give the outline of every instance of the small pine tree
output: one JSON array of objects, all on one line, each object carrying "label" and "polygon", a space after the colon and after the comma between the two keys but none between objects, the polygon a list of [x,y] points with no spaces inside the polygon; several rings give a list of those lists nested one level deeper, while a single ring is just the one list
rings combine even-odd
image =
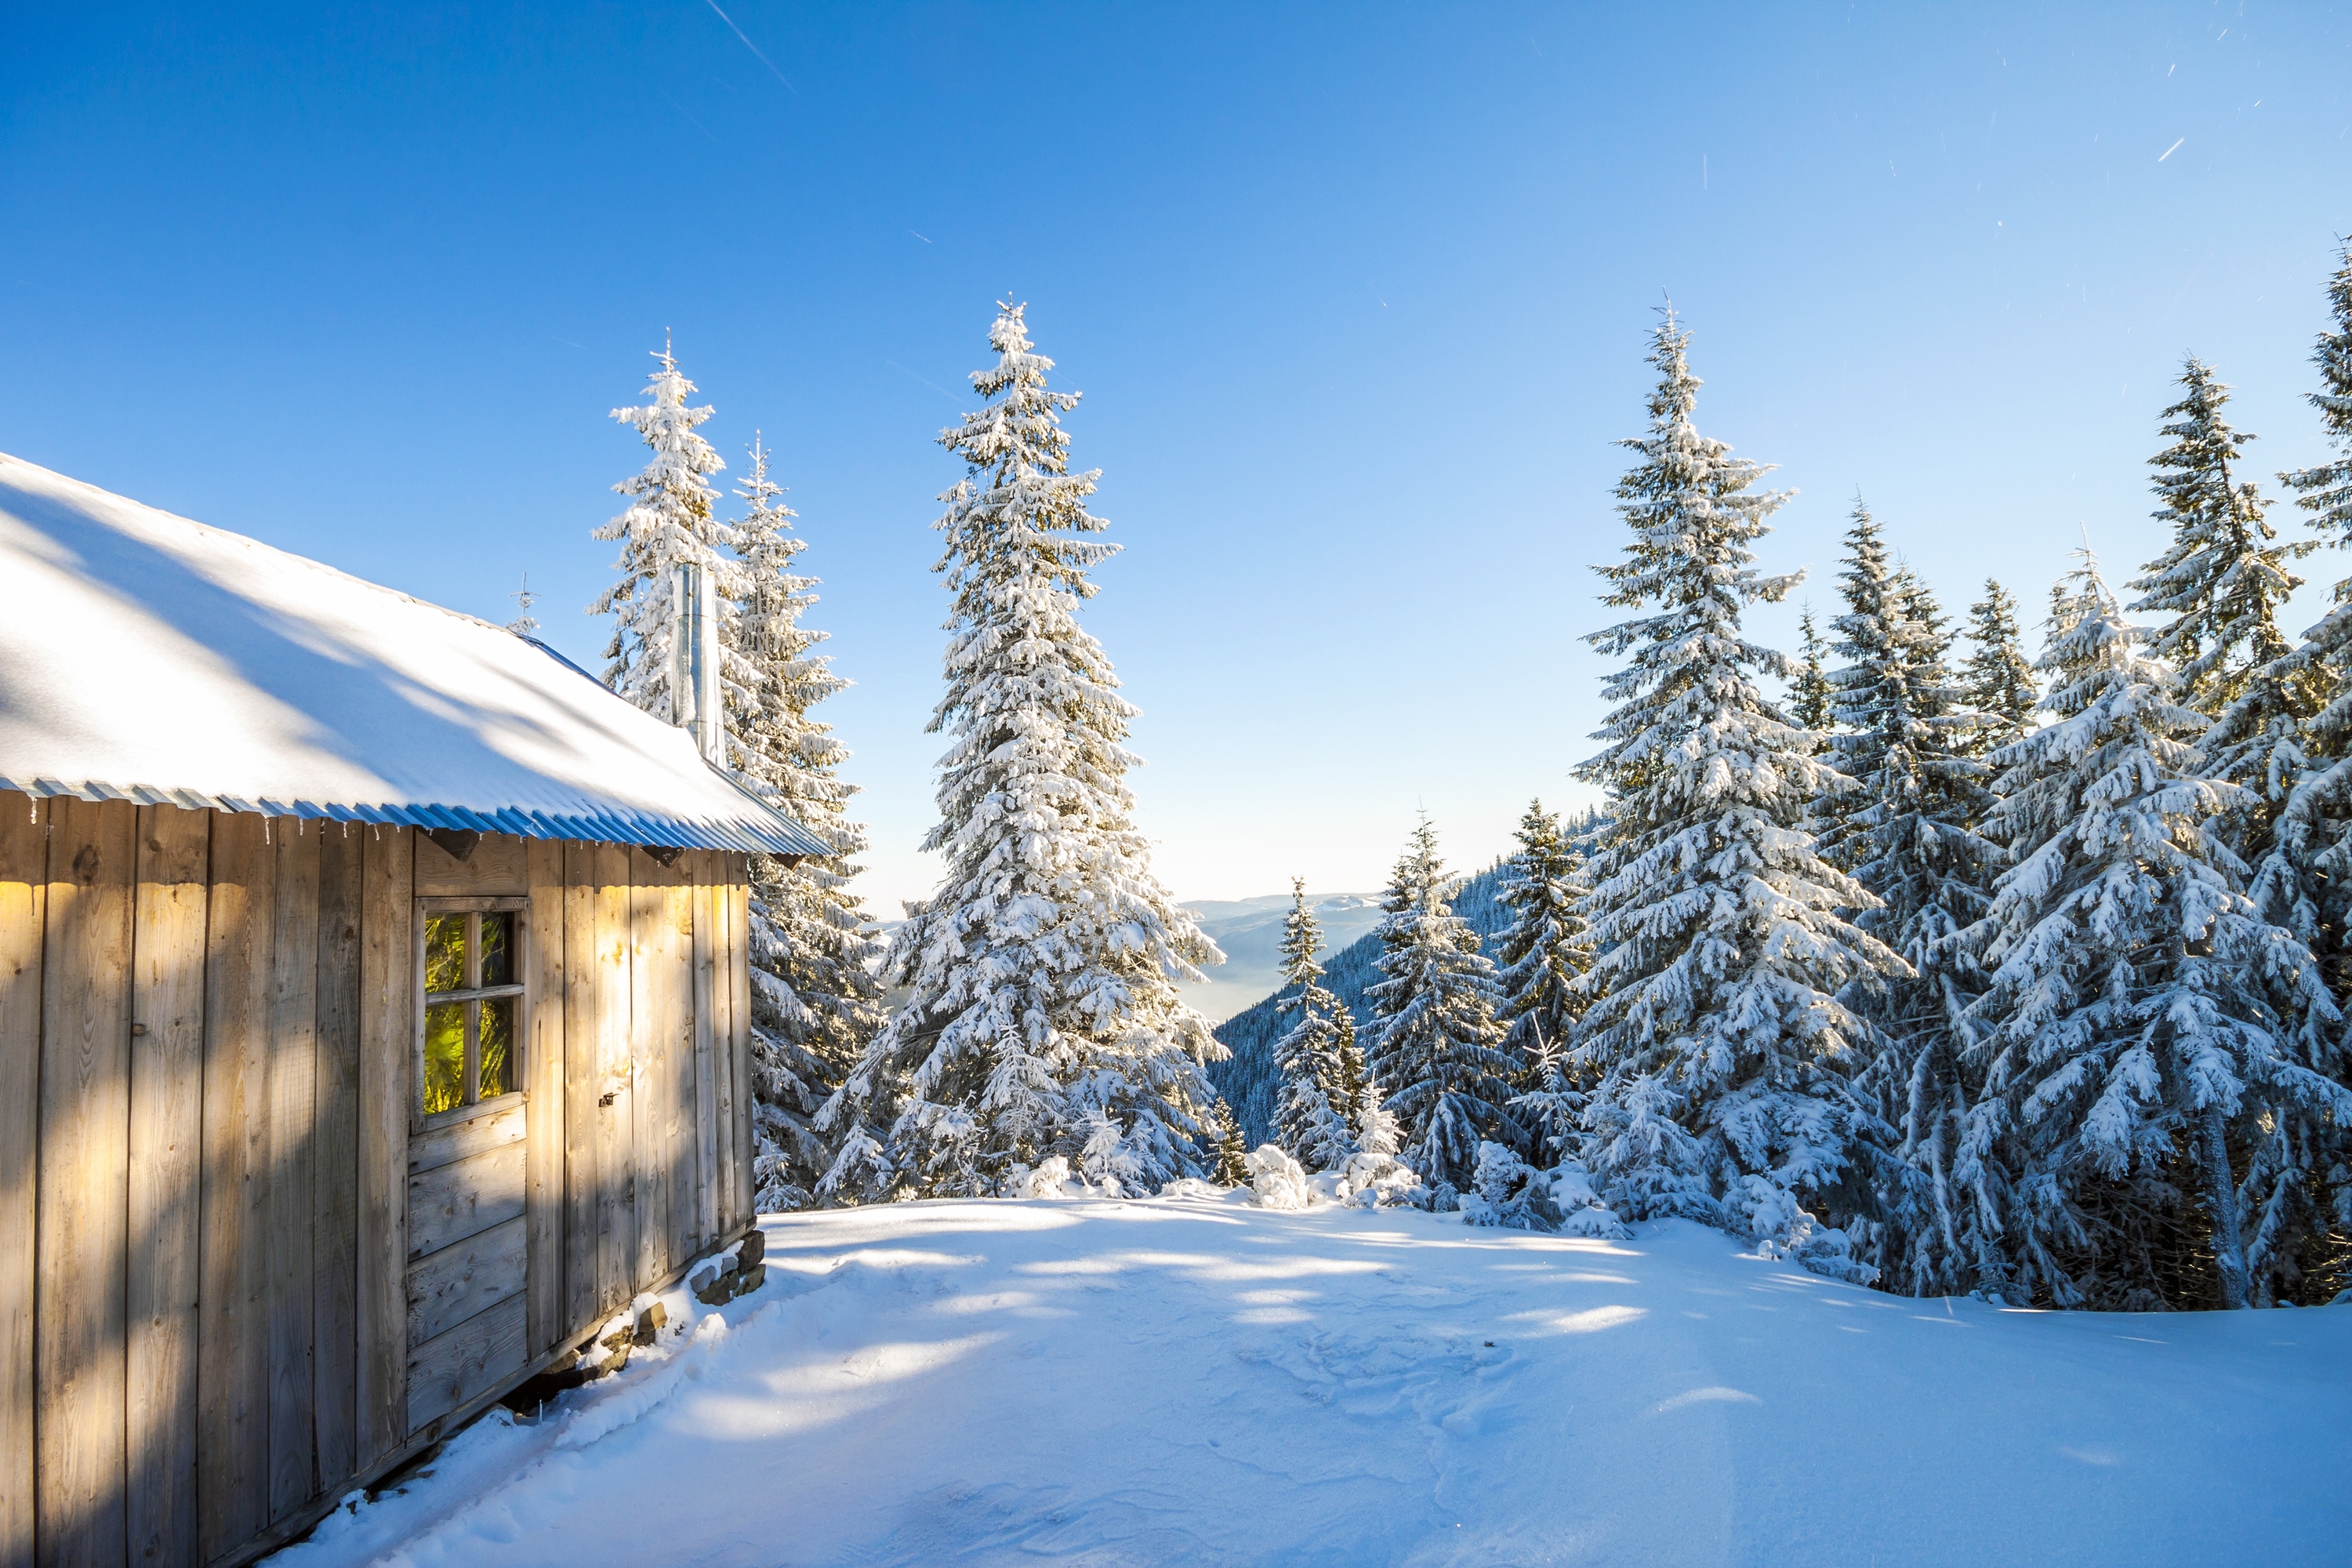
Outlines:
[{"label": "small pine tree", "polygon": [[1986,579],[1985,598],[1971,604],[1969,637],[1971,650],[1964,663],[1960,687],[1962,704],[1989,720],[1976,733],[1974,749],[1981,753],[2012,743],[2029,730],[2041,694],[2032,661],[2024,652],[2013,598],[1996,579]]},{"label": "small pine tree", "polygon": [[1211,1117],[1215,1163],[1213,1179],[1219,1185],[1232,1188],[1250,1184],[1250,1175],[1246,1163],[1248,1152],[1244,1136],[1228,1103],[1221,1096],[1212,1107]]},{"label": "small pine tree", "polygon": [[1579,1145],[1579,1128],[1587,1096],[1576,1088],[1572,1079],[1572,1065],[1564,1046],[1549,1038],[1538,1038],[1532,1049],[1530,1085],[1513,1097],[1509,1105],[1525,1125],[1534,1151],[1528,1158],[1532,1164],[1545,1168],[1572,1154]]},{"label": "small pine tree", "polygon": [[1864,1027],[1836,998],[1847,984],[1904,962],[1838,913],[1874,905],[1870,893],[1826,862],[1801,823],[1810,801],[1842,786],[1841,775],[1818,757],[1815,733],[1791,723],[1756,685],[1755,672],[1789,679],[1791,661],[1742,637],[1742,606],[1784,597],[1794,579],[1759,577],[1749,547],[1786,496],[1752,489],[1767,470],[1695,430],[1686,335],[1670,311],[1656,331],[1650,359],[1659,373],[1648,434],[1623,443],[1641,456],[1616,489],[1633,537],[1621,562],[1601,568],[1611,606],[1656,609],[1588,637],[1601,652],[1628,660],[1604,682],[1613,710],[1599,736],[1606,748],[1577,771],[1609,792],[1609,824],[1587,909],[1598,957],[1580,984],[1589,1001],[1575,1057],[1595,1088],[1584,1112],[1585,1160],[1611,1207],[1632,1219],[1679,1213],[1736,1227],[1829,1270],[1861,1278],[1840,1233],[1820,1231],[1806,1205],[1832,1208],[1872,1120],[1849,1079]]},{"label": "small pine tree", "polygon": [[688,407],[686,398],[695,391],[666,345],[646,386],[646,406],[614,409],[612,417],[635,428],[655,455],[643,471],[613,488],[631,500],[625,511],[593,532],[594,539],[623,542],[615,583],[589,607],[589,614],[617,617],[606,652],[605,683],[614,691],[667,722],[674,720],[670,688],[673,626],[672,570],[681,564],[698,565],[725,582],[730,564],[722,552],[732,541],[714,512],[718,496],[708,477],[725,466],[697,429],[711,416],[711,407]]},{"label": "small pine tree", "polygon": [[2191,1304],[2197,1289],[2164,1239],[2185,1229],[2196,1235],[2223,1306],[2251,1305],[2264,1265],[2250,1256],[2231,1153],[2301,1107],[2342,1121],[2352,1097],[2311,1068],[2307,1042],[2331,1037],[2338,1016],[2304,943],[2256,914],[2205,826],[2236,791],[2196,775],[2204,716],[2177,702],[2178,677],[2142,649],[2145,634],[2128,625],[2086,555],[2046,668],[2054,677],[2042,708],[2053,721],[1995,755],[2002,799],[1989,826],[2010,857],[1988,913],[1962,939],[1990,973],[1990,988],[1969,1010],[1986,1059],[1987,1093],[2000,1097],[2020,1166],[2009,1232],[2021,1285],[2051,1303],[2126,1308]]},{"label": "small pine tree", "polygon": [[1825,735],[1833,726],[1835,694],[1823,666],[1824,645],[1817,631],[1809,603],[1800,610],[1800,658],[1797,673],[1790,684],[1790,711],[1793,721],[1803,729]]},{"label": "small pine tree", "polygon": [[1277,1142],[1310,1173],[1339,1168],[1357,1151],[1349,1109],[1349,1085],[1339,1018],[1345,1015],[1344,1004],[1320,984],[1324,972],[1314,957],[1321,943],[1319,925],[1304,895],[1304,879],[1294,879],[1294,907],[1286,917],[1280,950],[1285,988],[1276,1004],[1277,1012],[1297,1012],[1298,1020],[1275,1045],[1272,1055],[1283,1086],[1274,1121]]},{"label": "small pine tree", "polygon": [[[1564,1049],[1583,1010],[1584,999],[1574,985],[1593,962],[1590,932],[1580,908],[1591,892],[1583,881],[1581,858],[1562,834],[1559,818],[1534,801],[1516,831],[1520,848],[1507,864],[1499,896],[1514,915],[1500,939],[1498,955],[1503,1000],[1499,1014],[1515,1066],[1510,1076],[1516,1088],[1532,1088],[1540,1073],[1544,1052]],[[1528,1151],[1530,1157],[1540,1159],[1541,1151]]]},{"label": "small pine tree", "polygon": [[[1214,1096],[1202,1065],[1226,1054],[1176,987],[1223,956],[1150,873],[1149,842],[1133,824],[1125,742],[1133,716],[1105,651],[1077,623],[1077,606],[1097,590],[1087,574],[1118,547],[1088,538],[1107,526],[1086,509],[1098,475],[1070,472],[1062,417],[1079,399],[1047,387],[1051,361],[1033,352],[1021,306],[1003,305],[990,335],[997,363],[972,378],[986,405],[940,437],[971,469],[944,499],[947,547],[937,566],[953,598],[944,695],[930,727],[952,735],[937,789],[940,818],[922,846],[948,861],[942,887],[910,912],[894,938],[887,967],[908,996],[825,1107],[823,1124],[881,1129],[888,1192],[979,1196],[1017,1190],[1030,1168],[1058,1155],[1135,1186],[1154,1186],[1201,1170]],[[877,1166],[855,1139],[835,1163],[868,1185]]]},{"label": "small pine tree", "polygon": [[2278,543],[2254,482],[2235,482],[2230,467],[2253,436],[2233,430],[2221,414],[2230,392],[2198,358],[2189,357],[2180,379],[2186,394],[2164,412],[2173,444],[2148,461],[2159,470],[2155,488],[2162,504],[2154,515],[2174,531],[2170,547],[2131,584],[2146,595],[2129,608],[2135,614],[2169,614],[2172,618],[2155,635],[2150,651],[2176,666],[2188,703],[2216,714],[2242,694],[2250,674],[2290,651],[2276,625],[2276,610],[2303,581],[2289,572],[2287,563],[2315,548],[2315,541]]},{"label": "small pine tree", "polygon": [[1477,935],[1453,912],[1446,900],[1447,883],[1433,826],[1423,818],[1391,879],[1380,931],[1384,952],[1377,964],[1385,978],[1369,988],[1378,1016],[1370,1052],[1372,1076],[1392,1087],[1384,1107],[1400,1122],[1406,1143],[1400,1157],[1440,1194],[1468,1188],[1483,1139],[1523,1143],[1523,1133],[1502,1107],[1508,1095],[1502,1028],[1494,1016],[1500,996],[1492,963],[1482,954]]},{"label": "small pine tree", "polygon": [[859,868],[850,859],[866,847],[863,827],[845,816],[854,788],[837,776],[849,752],[811,710],[848,685],[814,649],[827,636],[801,624],[818,580],[794,574],[793,563],[806,542],[791,531],[794,515],[770,475],[771,453],[755,437],[747,474],[736,491],[747,511],[732,531],[740,561],[729,582],[727,698],[730,754],[738,778],[756,795],[826,842],[830,854],[793,863],[761,854],[751,858],[752,1071],[759,1145],[753,1167],[761,1212],[805,1207],[841,1149],[844,1130],[820,1130],[814,1119],[885,1020],[876,967],[881,947],[866,931],[869,917],[849,888]]}]

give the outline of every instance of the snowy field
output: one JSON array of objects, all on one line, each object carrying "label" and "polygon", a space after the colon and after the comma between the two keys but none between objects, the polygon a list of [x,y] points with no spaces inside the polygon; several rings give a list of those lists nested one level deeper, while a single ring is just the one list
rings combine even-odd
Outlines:
[{"label": "snowy field", "polygon": [[682,1331],[528,1424],[497,1414],[455,1440],[404,1493],[335,1517],[278,1564],[706,1564],[719,1568],[898,1563],[1672,1564],[2343,1563],[2352,1548],[2352,1308],[2139,1317],[2002,1311],[1976,1302],[1898,1300],[1758,1259],[1715,1232],[1670,1222],[1617,1244],[1469,1229],[1448,1217],[1394,1211],[1264,1212],[1229,1197],[1137,1201],[923,1203],[770,1219],[768,1287],[716,1313],[668,1298]]}]

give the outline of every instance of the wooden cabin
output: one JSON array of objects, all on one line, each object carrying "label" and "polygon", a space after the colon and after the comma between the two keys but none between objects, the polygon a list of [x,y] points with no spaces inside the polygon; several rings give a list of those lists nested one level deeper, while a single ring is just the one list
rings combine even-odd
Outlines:
[{"label": "wooden cabin", "polygon": [[747,856],[822,853],[823,846],[709,766],[695,736],[639,710],[530,639],[0,456],[0,1563],[237,1564],[301,1533],[353,1489],[384,1475],[536,1373],[566,1365],[614,1311],[743,1236],[752,1223]]}]

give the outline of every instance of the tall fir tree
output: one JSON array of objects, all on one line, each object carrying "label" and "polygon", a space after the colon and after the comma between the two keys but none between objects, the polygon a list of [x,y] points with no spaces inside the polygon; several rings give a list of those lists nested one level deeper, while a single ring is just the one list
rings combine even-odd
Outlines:
[{"label": "tall fir tree", "polygon": [[1118,548],[1092,537],[1107,525],[1086,510],[1098,474],[1070,471],[1062,417],[1079,399],[1047,387],[1051,361],[1033,352],[1021,306],[1003,305],[989,336],[998,361],[972,379],[986,405],[940,437],[970,466],[967,477],[944,497],[946,549],[937,566],[952,597],[944,695],[930,726],[953,737],[939,774],[940,821],[923,843],[948,863],[940,890],[910,910],[893,940],[887,968],[908,996],[821,1115],[826,1128],[855,1126],[824,1184],[828,1191],[988,1194],[1014,1189],[1027,1169],[1061,1155],[1098,1184],[1149,1187],[1201,1171],[1214,1098],[1202,1065],[1226,1054],[1176,987],[1223,956],[1154,877],[1124,775],[1139,762],[1124,746],[1135,709],[1121,697],[1108,657],[1077,622],[1078,605],[1097,591],[1087,574]]},{"label": "tall fir tree", "polygon": [[2144,592],[2131,613],[2170,616],[2153,637],[2150,650],[2178,669],[2184,701],[2212,715],[2242,696],[2251,674],[2290,651],[2276,625],[2276,611],[2302,581],[2288,570],[2290,562],[2315,548],[2314,542],[2278,542],[2255,483],[2235,479],[2231,467],[2252,435],[2233,430],[2222,415],[2230,392],[2197,357],[2189,357],[2180,379],[2184,395],[2163,412],[2172,444],[2148,461],[2159,471],[2154,485],[2161,503],[2155,516],[2172,530],[2171,545],[2130,585]]},{"label": "tall fir tree", "polygon": [[[2257,792],[2260,860],[2250,893],[2261,912],[2293,931],[2311,946],[2339,1006],[2352,1000],[2352,577],[2335,583],[2332,609],[2208,733],[2209,765]],[[2343,1119],[2305,1112],[2282,1118],[2249,1156],[2250,1247],[2258,1293],[2269,1286],[2287,1300],[2323,1300],[2352,1279],[2352,1131]],[[2336,455],[2330,461],[2279,476],[2323,542],[2352,547],[2352,245],[2347,245],[2329,282],[2330,325],[2318,336],[2312,360],[2320,374],[2320,390],[2308,395]],[[2340,1056],[2332,1069],[2340,1082],[2347,1074]]]},{"label": "tall fir tree", "polygon": [[[2280,475],[2283,483],[2297,493],[2297,504],[2310,514],[2310,527],[2338,547],[2352,545],[2352,241],[2339,248],[2339,266],[2327,286],[2332,324],[2318,336],[2312,360],[2320,375],[2320,390],[2305,395],[2321,416],[2323,428],[2337,455],[2328,462]],[[2337,584],[2337,603],[2352,602],[2352,578]]]},{"label": "tall fir tree", "polygon": [[751,859],[752,1072],[759,1144],[753,1167],[761,1212],[805,1207],[839,1150],[813,1121],[884,1023],[877,942],[866,931],[869,917],[850,889],[866,841],[862,826],[847,819],[845,806],[856,788],[838,777],[849,751],[811,710],[848,684],[815,649],[828,635],[802,624],[819,580],[795,574],[794,559],[804,547],[771,472],[771,453],[755,435],[745,480],[735,490],[747,510],[732,531],[740,561],[729,579],[731,681],[727,691],[730,755],[738,777],[757,795],[822,838],[831,853],[793,863],[764,855]]},{"label": "tall fir tree", "polygon": [[1969,605],[1969,652],[1962,666],[1961,698],[1965,706],[1985,716],[1987,721],[1976,733],[1973,748],[1981,754],[2011,743],[2031,729],[2041,693],[2032,660],[2024,652],[2015,600],[1997,579],[1986,579],[1984,598]]},{"label": "tall fir tree", "polygon": [[2047,658],[2046,724],[1993,756],[2004,772],[1989,832],[2009,853],[1990,909],[1962,938],[1991,976],[1969,1015],[1985,1061],[1986,1094],[2000,1098],[2019,1167],[2007,1233],[2021,1289],[2052,1304],[2128,1308],[2199,1304],[2209,1284],[2223,1306],[2246,1306],[2263,1297],[2293,1238],[2275,1235],[2252,1249],[2233,1152],[2262,1142],[2266,1126],[2302,1110],[2342,1121],[2352,1098],[2314,1068],[2313,1047],[2332,1039],[2339,1018],[2303,942],[2261,917],[2238,886],[2234,859],[2207,829],[2237,790],[2199,776],[2204,716],[2179,701],[2179,678],[2151,656],[2088,560],[2071,580],[2063,631]]},{"label": "tall fir tree", "polygon": [[1384,1108],[1400,1124],[1404,1143],[1399,1156],[1437,1192],[1468,1190],[1482,1140],[1523,1144],[1525,1135],[1507,1110],[1508,1059],[1502,1048],[1504,1031],[1495,1016],[1501,998],[1493,963],[1481,952],[1478,935],[1454,913],[1447,899],[1449,887],[1433,825],[1423,817],[1393,872],[1379,931],[1384,952],[1376,963],[1384,978],[1368,988],[1376,1014],[1370,1064],[1372,1076],[1390,1089]]},{"label": "tall fir tree", "polygon": [[1969,709],[1948,670],[1949,636],[1939,608],[1926,586],[1899,567],[1882,583],[1862,646],[1872,651],[1843,686],[1850,700],[1841,712],[1874,765],[1857,778],[1864,805],[1844,819],[1853,875],[1878,902],[1853,921],[1906,960],[1911,973],[1882,975],[1852,988],[1849,1000],[1871,1022],[1874,1064],[1864,1079],[1878,1110],[1900,1131],[1899,1163],[1879,1184],[1887,1209],[1874,1250],[1885,1284],[1919,1295],[2005,1287],[2008,1272],[2000,1241],[2009,1178],[1989,1137],[1993,1126],[1966,1051],[1961,1017],[1984,984],[1979,968],[1954,938],[1985,911],[1997,853],[1977,830],[1991,804],[1989,765],[1973,755],[1975,733],[1992,721]]},{"label": "tall fir tree", "polygon": [[1812,804],[1810,826],[1819,837],[1822,852],[1836,865],[1852,871],[1861,852],[1851,841],[1857,830],[1850,819],[1870,805],[1869,792],[1854,785],[1878,776],[1887,739],[1875,721],[1885,696],[1879,688],[1887,669],[1894,600],[1899,592],[1895,567],[1885,549],[1880,528],[1859,494],[1850,515],[1845,560],[1838,580],[1845,608],[1831,624],[1837,635],[1830,648],[1846,663],[1828,674],[1832,721],[1840,728],[1826,742],[1838,775]]},{"label": "tall fir tree", "polygon": [[1314,956],[1321,944],[1319,923],[1304,896],[1304,879],[1294,879],[1294,907],[1286,916],[1280,950],[1284,987],[1276,1005],[1278,1012],[1297,1014],[1297,1021],[1276,1043],[1272,1055],[1283,1086],[1274,1121],[1278,1142],[1309,1172],[1340,1167],[1357,1150],[1350,1110],[1349,1073],[1339,1021],[1345,1015],[1345,1005],[1320,983],[1325,973]]},{"label": "tall fir tree", "polygon": [[[2321,704],[2301,725],[2296,742],[2305,766],[2271,825],[2270,840],[2254,894],[2268,913],[2303,935],[2321,956],[2339,1002],[2352,997],[2352,576],[2335,584],[2334,606],[2281,664],[2277,678]],[[2320,373],[2320,390],[2308,395],[2336,457],[2326,463],[2280,475],[2318,536],[2338,548],[2352,548],[2352,243],[2347,243],[2327,289],[2332,323],[2319,335],[2312,361]],[[2347,1229],[2352,1231],[2352,1189],[2346,1198]]]},{"label": "tall fir tree", "polygon": [[1589,1002],[1575,1058],[1596,1085],[1584,1113],[1585,1158],[1610,1205],[1629,1218],[1684,1214],[1748,1232],[1832,1271],[1860,1278],[1839,1233],[1820,1228],[1807,1205],[1836,1212],[1871,1117],[1849,1080],[1862,1025],[1837,998],[1845,984],[1903,962],[1839,913],[1875,900],[1827,861],[1800,824],[1811,801],[1840,785],[1811,731],[1792,723],[1758,688],[1758,674],[1790,679],[1792,661],[1741,635],[1744,605],[1783,598],[1795,579],[1757,574],[1750,548],[1786,494],[1754,489],[1767,469],[1697,432],[1691,420],[1699,383],[1687,367],[1688,336],[1670,311],[1655,331],[1650,360],[1659,374],[1646,435],[1624,442],[1640,458],[1618,485],[1619,509],[1633,535],[1622,561],[1601,568],[1610,606],[1653,609],[1587,638],[1603,653],[1626,661],[1603,685],[1613,711],[1597,737],[1606,747],[1578,772],[1608,791],[1610,826],[1587,909],[1598,957],[1580,984]]},{"label": "tall fir tree", "polygon": [[686,399],[698,389],[679,370],[667,344],[646,385],[646,405],[613,410],[614,418],[636,429],[654,456],[640,473],[613,487],[631,502],[621,514],[593,531],[595,539],[622,542],[615,583],[589,606],[589,614],[617,617],[606,651],[605,683],[614,691],[664,721],[673,721],[671,658],[674,637],[673,569],[681,564],[698,565],[723,584],[730,571],[730,532],[716,515],[718,494],[709,477],[725,465],[697,429],[711,416],[711,407],[690,407]]},{"label": "tall fir tree", "polygon": [[[1562,832],[1560,818],[1536,800],[1524,814],[1516,834],[1520,847],[1506,865],[1499,896],[1513,916],[1501,936],[1497,954],[1503,1001],[1499,1012],[1513,1068],[1510,1076],[1514,1088],[1527,1089],[1541,1076],[1544,1052],[1566,1049],[1585,1004],[1575,985],[1593,963],[1590,930],[1580,908],[1591,892],[1582,877],[1582,858]],[[1541,1150],[1529,1150],[1530,1156],[1540,1159]]]}]

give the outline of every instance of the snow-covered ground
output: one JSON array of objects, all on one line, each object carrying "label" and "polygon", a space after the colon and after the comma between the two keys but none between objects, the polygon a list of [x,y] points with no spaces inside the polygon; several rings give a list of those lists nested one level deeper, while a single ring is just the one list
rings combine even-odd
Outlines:
[{"label": "snow-covered ground", "polygon": [[586,1565],[1370,1563],[2343,1563],[2352,1550],[2352,1308],[2168,1316],[2049,1314],[1886,1297],[1754,1258],[1720,1235],[1676,1222],[1615,1244],[1479,1230],[1416,1212],[1264,1212],[1236,1198],[929,1203],[770,1219],[768,1287],[715,1313],[669,1297],[684,1331],[526,1425],[498,1415],[456,1439],[404,1492],[338,1517],[277,1561],[289,1568],[365,1563]]}]

